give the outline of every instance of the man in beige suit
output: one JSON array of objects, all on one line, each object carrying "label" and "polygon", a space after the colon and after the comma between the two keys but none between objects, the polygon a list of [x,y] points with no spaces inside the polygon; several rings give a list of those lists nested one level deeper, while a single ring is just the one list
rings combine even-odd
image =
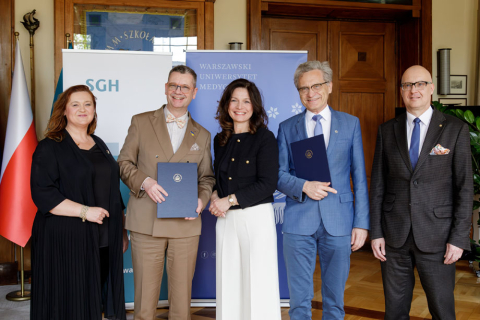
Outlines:
[{"label": "man in beige suit", "polygon": [[135,115],[132,120],[125,142],[118,158],[121,178],[131,191],[127,209],[126,228],[130,231],[134,276],[135,298],[135,320],[153,320],[160,292],[165,259],[167,259],[169,319],[180,320],[190,320],[191,286],[195,268],[201,224],[201,218],[169,219],[160,219],[156,217],[156,204],[168,200],[168,190],[163,189],[155,180],[157,175],[156,168],[158,162],[170,162],[197,163],[198,179],[198,206],[196,210],[199,215],[209,201],[215,180],[213,175],[211,153],[211,134],[191,118],[188,112],[188,106],[197,93],[195,72],[191,68],[184,66],[176,66],[170,72],[165,88],[168,103],[157,110]]}]

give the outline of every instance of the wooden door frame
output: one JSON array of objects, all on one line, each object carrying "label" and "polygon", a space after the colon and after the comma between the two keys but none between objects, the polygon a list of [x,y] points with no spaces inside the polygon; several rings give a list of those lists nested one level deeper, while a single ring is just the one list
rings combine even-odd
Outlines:
[{"label": "wooden door frame", "polygon": [[[15,52],[15,46],[14,27],[15,23],[14,14],[14,0],[4,0],[0,2],[0,20],[2,23],[0,26],[0,61],[2,61],[2,65],[0,69],[0,111],[1,115],[0,120],[0,154],[3,154],[9,108],[11,92]],[[0,284],[11,284],[16,283],[17,272],[17,267],[15,261],[15,247],[13,243],[5,238],[0,236],[0,263],[3,271],[0,275]]]},{"label": "wooden door frame", "polygon": [[54,0],[54,59],[55,85],[62,68],[62,49],[66,48],[65,34],[68,33],[73,37],[74,23],[74,11],[73,13],[74,4],[89,4],[115,6],[123,6],[164,8],[197,9],[197,49],[214,49],[214,6],[215,0],[191,0],[187,1],[179,0],[144,0],[140,3],[136,0]]},{"label": "wooden door frame", "polygon": [[[260,50],[262,32],[261,27],[262,19],[262,15],[268,16],[269,5],[311,8],[320,8],[333,10],[337,9],[359,10],[358,20],[373,21],[369,16],[369,10],[376,11],[383,10],[391,16],[397,16],[389,22],[395,22],[397,31],[396,38],[396,54],[398,57],[396,67],[396,71],[398,82],[405,69],[414,64],[419,64],[425,67],[431,74],[432,70],[432,0],[412,0],[413,5],[399,5],[323,0],[247,0],[247,49],[254,50]],[[397,99],[396,104],[396,108],[401,106],[401,99]],[[409,54],[401,55],[402,50],[407,50],[408,47]],[[336,20],[327,16],[318,19]],[[289,17],[289,13],[283,12],[282,17]],[[299,18],[298,13],[294,17]]]}]

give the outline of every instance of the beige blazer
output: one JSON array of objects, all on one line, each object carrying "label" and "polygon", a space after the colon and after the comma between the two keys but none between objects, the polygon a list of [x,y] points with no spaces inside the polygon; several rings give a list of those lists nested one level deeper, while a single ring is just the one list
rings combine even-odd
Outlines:
[{"label": "beige blazer", "polygon": [[[156,203],[152,201],[145,191],[140,190],[143,182],[148,176],[156,180],[157,174],[156,166],[158,162],[197,163],[198,167],[198,196],[202,201],[205,208],[209,201],[215,181],[212,167],[211,146],[211,136],[209,132],[197,123],[189,116],[185,136],[177,152],[174,154],[165,120],[164,105],[159,110],[144,113],[133,116],[127,137],[118,158],[121,179],[130,188],[130,199],[127,206],[126,229],[136,232],[157,237],[180,238],[201,235],[201,217],[191,221],[176,218],[160,219],[156,217]],[[199,146],[199,150],[190,150],[195,143]]]}]

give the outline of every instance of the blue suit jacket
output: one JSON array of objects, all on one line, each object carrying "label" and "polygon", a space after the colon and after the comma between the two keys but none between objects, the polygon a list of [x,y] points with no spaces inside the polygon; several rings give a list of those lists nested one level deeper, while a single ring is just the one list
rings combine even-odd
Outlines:
[{"label": "blue suit jacket", "polygon": [[[331,109],[332,117],[330,138],[327,150],[327,155],[333,187],[337,190],[337,194],[329,193],[327,197],[320,201],[313,200],[301,191],[306,180],[296,177],[290,143],[308,138],[306,130],[305,119],[306,111],[288,119],[280,124],[277,138],[279,149],[279,177],[277,189],[287,195],[283,228],[283,232],[304,235],[311,235],[315,233],[319,226],[321,219],[329,235],[335,236],[343,236],[351,234],[352,228],[358,228],[369,229],[369,213],[368,192],[361,132],[359,119],[351,115]],[[354,194],[351,190],[350,178],[352,178]]]}]

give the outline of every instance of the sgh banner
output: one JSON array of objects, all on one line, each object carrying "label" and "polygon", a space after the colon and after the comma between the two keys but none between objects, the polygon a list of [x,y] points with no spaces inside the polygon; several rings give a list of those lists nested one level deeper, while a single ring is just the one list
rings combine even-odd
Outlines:
[{"label": "sgh banner", "polygon": [[[66,89],[71,86],[81,84],[86,84],[97,98],[97,128],[95,134],[102,138],[108,146],[112,154],[116,159],[122,147],[130,125],[132,116],[136,114],[157,109],[166,103],[165,84],[168,80],[168,74],[172,67],[172,53],[137,52],[94,50],[63,50],[63,88]],[[131,255],[131,245],[124,255],[125,298],[128,308],[133,308],[134,295],[133,274]],[[127,206],[130,190],[121,182],[121,190],[123,201]],[[163,280],[160,300],[167,300],[167,282]]]},{"label": "sgh banner", "polygon": [[[187,51],[186,57],[188,66],[195,70],[198,77],[197,82],[198,92],[189,109],[193,118],[212,133],[212,156],[213,154],[213,138],[220,129],[214,118],[217,106],[225,87],[232,81],[239,78],[244,78],[256,83],[263,95],[265,108],[269,118],[269,128],[276,136],[279,123],[288,118],[303,111],[303,107],[300,101],[298,93],[293,83],[293,77],[296,67],[307,60],[307,51]],[[193,282],[192,299],[215,299],[215,228],[216,218],[207,211],[202,216],[202,235],[200,240],[196,270]],[[274,208],[276,217],[277,229],[278,258],[280,289],[280,295],[283,300],[289,298],[283,252],[281,226],[283,222],[283,212],[285,204],[285,196],[277,191],[274,195],[275,199]]]}]

